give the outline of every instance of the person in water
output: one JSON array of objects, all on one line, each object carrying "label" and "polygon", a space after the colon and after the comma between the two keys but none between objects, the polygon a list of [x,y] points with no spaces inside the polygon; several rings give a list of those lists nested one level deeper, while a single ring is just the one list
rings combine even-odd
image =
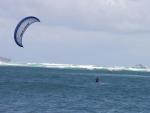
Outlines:
[{"label": "person in water", "polygon": [[96,82],[99,82],[99,77],[96,77]]}]

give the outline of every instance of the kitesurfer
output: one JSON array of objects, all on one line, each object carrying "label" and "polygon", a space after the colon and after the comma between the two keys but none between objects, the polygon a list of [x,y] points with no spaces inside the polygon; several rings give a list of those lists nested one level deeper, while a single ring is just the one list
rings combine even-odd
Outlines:
[{"label": "kitesurfer", "polygon": [[96,82],[99,82],[99,77],[97,75],[96,80]]}]

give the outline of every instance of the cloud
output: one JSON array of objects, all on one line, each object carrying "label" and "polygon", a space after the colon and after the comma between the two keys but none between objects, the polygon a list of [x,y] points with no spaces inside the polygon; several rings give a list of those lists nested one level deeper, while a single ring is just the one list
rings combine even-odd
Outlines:
[{"label": "cloud", "polygon": [[[26,0],[17,0],[13,1],[9,0],[5,0],[7,1],[2,1],[1,6],[1,15],[4,15],[10,17],[10,16],[14,18],[19,19],[25,16],[32,15],[34,15],[40,17],[43,22],[49,26],[61,26],[68,27],[73,29],[86,30],[94,30],[109,32],[126,32],[124,33],[131,32],[149,32],[150,30],[149,25],[150,27],[150,16],[149,12],[150,8],[148,5],[150,2],[147,0],[91,0],[58,0]],[[10,4],[12,5],[7,5]]]}]

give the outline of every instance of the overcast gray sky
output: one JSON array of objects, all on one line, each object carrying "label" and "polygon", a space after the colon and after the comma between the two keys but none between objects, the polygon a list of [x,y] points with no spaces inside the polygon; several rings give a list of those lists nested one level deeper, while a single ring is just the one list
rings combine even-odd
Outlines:
[{"label": "overcast gray sky", "polygon": [[[20,62],[44,62],[55,63],[78,64],[94,64],[102,66],[117,66],[132,65],[142,63],[142,64],[150,66],[150,14],[149,0],[1,0],[0,3],[0,49],[1,47],[0,56],[11,58],[13,61]],[[36,23],[30,26],[28,30],[24,33],[23,42],[24,48],[21,48],[16,45],[13,38],[14,30],[17,24],[20,20],[27,16],[34,16],[38,17],[41,21],[41,23]]]}]

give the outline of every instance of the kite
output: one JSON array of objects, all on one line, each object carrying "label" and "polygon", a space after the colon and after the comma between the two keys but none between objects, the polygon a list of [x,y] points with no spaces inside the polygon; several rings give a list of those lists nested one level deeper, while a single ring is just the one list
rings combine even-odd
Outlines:
[{"label": "kite", "polygon": [[16,27],[14,34],[14,39],[17,45],[21,47],[23,47],[22,41],[23,35],[27,29],[30,25],[36,22],[40,22],[41,21],[37,18],[33,16],[28,16],[30,17],[27,17],[21,20]]}]

